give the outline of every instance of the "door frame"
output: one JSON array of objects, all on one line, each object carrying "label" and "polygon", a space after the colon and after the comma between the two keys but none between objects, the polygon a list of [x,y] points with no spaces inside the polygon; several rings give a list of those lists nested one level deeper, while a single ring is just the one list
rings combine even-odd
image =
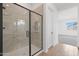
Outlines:
[{"label": "door frame", "polygon": [[0,56],[4,55],[3,54],[3,31],[2,28],[3,30],[2,24],[3,26],[2,22],[3,24],[2,19],[3,19],[2,14],[2,3],[0,3]]}]

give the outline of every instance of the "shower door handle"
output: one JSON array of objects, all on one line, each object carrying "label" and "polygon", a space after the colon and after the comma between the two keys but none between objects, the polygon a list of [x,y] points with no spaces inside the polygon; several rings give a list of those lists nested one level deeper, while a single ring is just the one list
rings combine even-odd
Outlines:
[{"label": "shower door handle", "polygon": [[5,27],[2,28],[5,29]]},{"label": "shower door handle", "polygon": [[29,37],[29,31],[26,31],[26,37]]}]

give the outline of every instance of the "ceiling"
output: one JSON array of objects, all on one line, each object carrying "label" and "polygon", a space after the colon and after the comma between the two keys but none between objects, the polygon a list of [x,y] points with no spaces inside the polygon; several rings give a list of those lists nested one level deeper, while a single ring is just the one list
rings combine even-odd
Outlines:
[{"label": "ceiling", "polygon": [[41,5],[43,4],[40,3],[17,3],[29,9],[33,10],[37,8]]},{"label": "ceiling", "polygon": [[[78,6],[79,4],[79,3],[53,3],[53,4],[59,12],[60,11],[70,8],[71,8],[75,6]],[[24,3],[26,4],[22,3],[18,3],[21,5],[28,8],[33,10],[37,8],[41,5],[43,4],[41,3],[26,3],[28,4]]]},{"label": "ceiling", "polygon": [[79,3],[53,3],[57,9],[59,11],[63,11],[61,10],[67,9],[72,7],[77,6],[79,5]]},{"label": "ceiling", "polygon": [[29,3],[32,9],[36,9],[37,8],[41,5],[43,4],[40,3]]},{"label": "ceiling", "polygon": [[[71,8],[75,6],[78,6],[79,4],[79,3],[53,3],[58,11],[61,11],[66,9]],[[32,10],[36,8],[42,4],[40,3],[29,3],[29,4],[32,9]]]}]

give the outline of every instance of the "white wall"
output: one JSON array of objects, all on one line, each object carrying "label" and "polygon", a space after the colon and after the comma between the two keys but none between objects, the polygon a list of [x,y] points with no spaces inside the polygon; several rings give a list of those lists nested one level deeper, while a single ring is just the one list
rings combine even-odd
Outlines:
[{"label": "white wall", "polygon": [[54,46],[59,43],[58,40],[58,22],[57,24],[58,18],[58,12],[56,11],[54,11],[52,17],[52,23],[53,27],[52,25],[53,30],[52,28],[53,32],[53,46]]},{"label": "white wall", "polygon": [[58,20],[59,27],[58,25],[59,29],[59,34],[68,35],[78,35],[77,31],[71,31],[67,30],[66,23],[69,19],[75,19],[73,20],[78,21],[78,16],[77,18],[78,12],[78,8],[76,7],[72,7],[74,8],[70,8],[63,11],[59,12],[59,17],[58,15],[59,21]]},{"label": "white wall", "polygon": [[[45,4],[44,6],[44,10],[43,8],[44,12],[43,19],[44,17],[43,22],[43,32],[44,36],[43,34],[44,38],[43,36],[44,42],[43,40],[44,44],[43,43],[44,46],[44,51],[47,51],[49,47],[56,44],[58,40],[57,39],[56,25],[55,21],[52,20],[56,20],[56,17],[57,13],[56,9],[53,4]],[[52,31],[53,33],[54,34],[51,33]]]},{"label": "white wall", "polygon": [[79,28],[78,26],[77,30],[71,31],[73,30],[67,30],[66,23],[66,21],[70,20],[68,19],[73,19],[78,22],[78,7],[76,6],[71,8],[70,8],[63,11],[59,12],[58,19],[59,20],[58,23],[59,24],[58,28],[59,32],[58,30],[59,37],[59,41],[64,43],[76,46],[79,45],[77,43],[79,42],[78,33],[78,28]]}]

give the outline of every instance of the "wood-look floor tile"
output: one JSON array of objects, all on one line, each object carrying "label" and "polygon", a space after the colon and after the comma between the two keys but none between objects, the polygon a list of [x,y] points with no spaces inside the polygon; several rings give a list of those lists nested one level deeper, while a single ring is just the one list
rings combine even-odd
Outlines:
[{"label": "wood-look floor tile", "polygon": [[59,44],[54,47],[51,47],[49,48],[47,53],[43,52],[40,54],[38,55],[41,56],[78,56],[78,48],[77,47],[65,44]]}]

